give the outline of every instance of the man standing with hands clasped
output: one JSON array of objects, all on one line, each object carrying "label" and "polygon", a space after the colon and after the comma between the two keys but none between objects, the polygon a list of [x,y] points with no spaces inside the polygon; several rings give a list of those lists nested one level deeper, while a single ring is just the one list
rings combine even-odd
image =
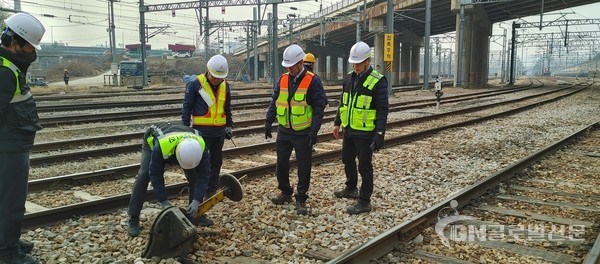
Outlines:
[{"label": "man standing with hands clasped", "polygon": [[[215,194],[219,187],[219,177],[222,164],[222,151],[225,139],[232,140],[233,134],[233,127],[231,103],[231,92],[229,84],[225,79],[228,75],[228,63],[225,57],[221,55],[214,55],[207,63],[207,72],[203,74],[198,75],[196,79],[188,83],[187,82],[182,111],[182,123],[187,126],[191,126],[200,132],[205,142],[210,156],[210,163],[211,177],[206,192],[206,199]],[[211,225],[211,222],[204,218],[205,222],[203,225]]]},{"label": "man standing with hands clasped", "polygon": [[45,32],[45,28],[37,18],[25,13],[16,13],[5,20],[5,27],[1,36],[0,59],[2,63],[0,67],[0,226],[0,264],[23,264],[40,263],[29,254],[33,248],[33,243],[21,239],[21,229],[25,211],[25,206],[28,188],[28,182],[30,159],[30,154],[37,131],[42,130],[37,113],[36,103],[25,78],[29,67],[37,58],[36,50],[41,50],[40,42]]},{"label": "man standing with hands clasped", "polygon": [[289,161],[292,150],[295,150],[298,170],[298,183],[295,197],[297,214],[305,215],[309,212],[306,206],[307,194],[309,188],[312,162],[311,148],[317,141],[317,134],[321,125],[327,100],[322,83],[318,76],[307,70],[303,65],[305,54],[300,46],[293,44],[286,48],[283,54],[282,66],[287,68],[288,72],[284,73],[274,87],[272,99],[266,114],[265,138],[271,138],[272,123],[276,120],[279,124],[276,142],[277,159],[276,174],[280,192],[277,196],[269,198],[273,203],[278,205],[292,201],[293,190],[290,185],[289,174]]},{"label": "man standing with hands clasped", "polygon": [[[358,214],[371,211],[370,197],[373,191],[373,167],[372,163],[373,151],[377,151],[384,147],[384,136],[386,127],[388,110],[388,98],[387,81],[384,76],[371,67],[371,48],[365,43],[360,41],[351,47],[349,60],[354,70],[344,78],[343,91],[334,123],[333,134],[336,139],[340,139],[340,124],[344,129],[343,137],[342,156],[346,178],[344,190],[334,192],[335,197],[358,199],[357,203],[347,208],[346,212],[350,214]],[[362,181],[360,193],[357,188],[358,177],[355,158],[358,157],[358,170],[361,175]]]}]

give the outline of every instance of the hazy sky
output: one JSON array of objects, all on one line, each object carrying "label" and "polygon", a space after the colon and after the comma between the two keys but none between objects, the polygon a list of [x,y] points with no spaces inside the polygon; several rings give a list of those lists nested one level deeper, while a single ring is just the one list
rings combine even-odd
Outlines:
[{"label": "hazy sky", "polygon": [[[61,42],[73,46],[87,46],[106,45],[108,41],[108,0],[30,0],[21,2],[22,9],[38,17],[46,27],[47,31],[42,42]],[[187,10],[176,10],[174,18],[171,11],[146,13],[146,22],[149,27],[160,27],[169,25],[168,34],[159,34],[150,39],[149,43],[153,49],[162,49],[173,43],[193,44],[198,40],[196,36],[199,27],[194,9]],[[138,31],[139,19],[138,2],[134,0],[123,0],[114,3],[117,46],[139,43],[139,35]],[[323,0],[323,2],[308,1],[298,2],[292,5],[298,6],[298,10],[290,10],[291,4],[279,5],[279,18],[285,18],[287,14],[294,13],[303,17],[318,11],[321,3],[324,9],[338,1],[332,0]],[[252,6],[245,7],[226,7],[223,15],[221,8],[210,8],[210,20],[217,20],[234,21],[252,19]],[[568,19],[587,18],[600,18],[600,3],[587,5],[562,11]],[[234,28],[225,30],[232,41],[235,36],[241,36],[245,38],[246,34],[241,28]],[[159,4],[190,1],[188,0],[146,0],[144,4]],[[569,31],[580,30],[600,30],[599,25],[582,27],[570,27]],[[14,8],[13,0],[0,0],[3,7]],[[559,18],[558,11],[544,16],[545,20],[551,20]],[[495,23],[494,30],[495,35],[504,33]],[[532,22],[539,21],[539,16],[524,18]],[[558,28],[542,30],[543,33],[551,31],[560,32]],[[528,32],[539,33],[538,29],[529,29]],[[498,45],[492,44],[491,50],[499,49]],[[212,42],[217,37],[216,33],[210,37]],[[54,18],[44,17],[43,14],[56,16]],[[271,5],[266,10],[271,13]],[[504,24],[510,28],[509,23]],[[155,28],[149,31],[154,32]]]}]

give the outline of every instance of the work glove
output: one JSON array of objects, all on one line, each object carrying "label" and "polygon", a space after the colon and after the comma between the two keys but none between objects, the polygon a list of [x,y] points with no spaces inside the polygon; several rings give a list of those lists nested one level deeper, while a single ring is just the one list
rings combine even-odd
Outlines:
[{"label": "work glove", "polygon": [[268,122],[265,126],[265,139],[272,138],[272,134],[271,130],[272,130],[271,124],[268,124]]},{"label": "work glove", "polygon": [[310,132],[309,133],[307,139],[307,144],[308,142],[309,146],[312,146],[317,143],[318,139],[317,134],[317,132],[312,131]]},{"label": "work glove", "polygon": [[165,209],[172,206],[170,202],[168,200],[164,200],[166,201],[160,202],[160,204],[163,210],[164,209]]},{"label": "work glove", "polygon": [[372,150],[376,152],[384,147],[384,133],[382,132],[377,132],[374,137],[373,140],[372,144],[370,146]]},{"label": "work glove", "polygon": [[232,132],[233,128],[231,127],[226,127],[225,130],[225,137],[226,139],[231,140],[233,136],[233,130]]},{"label": "work glove", "polygon": [[198,208],[200,204],[200,201],[194,199],[189,205],[187,209],[187,213],[190,217],[194,218],[196,215],[198,211]]}]

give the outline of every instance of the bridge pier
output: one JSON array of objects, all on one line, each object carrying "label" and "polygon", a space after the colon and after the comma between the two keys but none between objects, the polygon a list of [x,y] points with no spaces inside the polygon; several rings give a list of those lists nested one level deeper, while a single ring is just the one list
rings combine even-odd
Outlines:
[{"label": "bridge pier", "polygon": [[393,53],[392,75],[392,79],[390,80],[392,85],[397,85],[401,82],[399,81],[400,65],[400,37],[396,35],[394,38]]},{"label": "bridge pier", "polygon": [[[462,68],[455,67],[454,71],[455,75],[455,81],[462,83],[461,87],[470,88],[480,88],[485,86],[488,81],[488,74],[489,50],[490,46],[489,41],[489,37],[491,33],[491,24],[484,8],[480,6],[474,6],[465,10],[464,18],[463,45],[463,52],[455,52],[455,61],[458,60],[458,56],[462,56]],[[456,20],[457,36],[460,29],[460,14],[456,14]],[[460,69],[462,77],[460,81],[457,78],[457,74]],[[455,46],[458,51],[458,39]]]},{"label": "bridge pier", "polygon": [[485,87],[488,81],[489,43],[489,37],[491,33],[491,29],[489,19],[484,9],[480,6],[476,6],[474,9],[475,12],[473,17],[472,30],[472,36],[475,35],[479,37],[472,38],[471,61],[469,88],[480,88]]},{"label": "bridge pier", "polygon": [[383,56],[384,52],[383,53],[384,47],[384,35],[381,33],[374,36],[374,51],[373,58],[372,60],[374,69],[380,72],[380,73],[385,74],[386,72],[385,66],[385,62],[383,61],[384,55]]},{"label": "bridge pier", "polygon": [[410,80],[410,84],[416,84],[420,83],[420,50],[421,46],[419,45],[414,45],[414,43],[411,47],[412,51],[411,52],[411,59],[410,64],[411,62]]},{"label": "bridge pier", "polygon": [[410,82],[410,74],[411,60],[411,46],[409,42],[403,42],[401,48],[400,53],[401,51],[400,64],[400,84],[409,84]]}]

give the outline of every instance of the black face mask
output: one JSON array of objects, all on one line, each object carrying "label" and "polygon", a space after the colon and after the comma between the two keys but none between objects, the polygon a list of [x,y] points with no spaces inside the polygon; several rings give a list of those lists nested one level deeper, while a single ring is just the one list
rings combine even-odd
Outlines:
[{"label": "black face mask", "polygon": [[37,54],[36,50],[32,50],[34,51],[30,53],[29,52],[25,52],[21,49],[22,50],[17,51],[17,53],[21,59],[25,62],[30,64],[34,62],[37,58]]}]

